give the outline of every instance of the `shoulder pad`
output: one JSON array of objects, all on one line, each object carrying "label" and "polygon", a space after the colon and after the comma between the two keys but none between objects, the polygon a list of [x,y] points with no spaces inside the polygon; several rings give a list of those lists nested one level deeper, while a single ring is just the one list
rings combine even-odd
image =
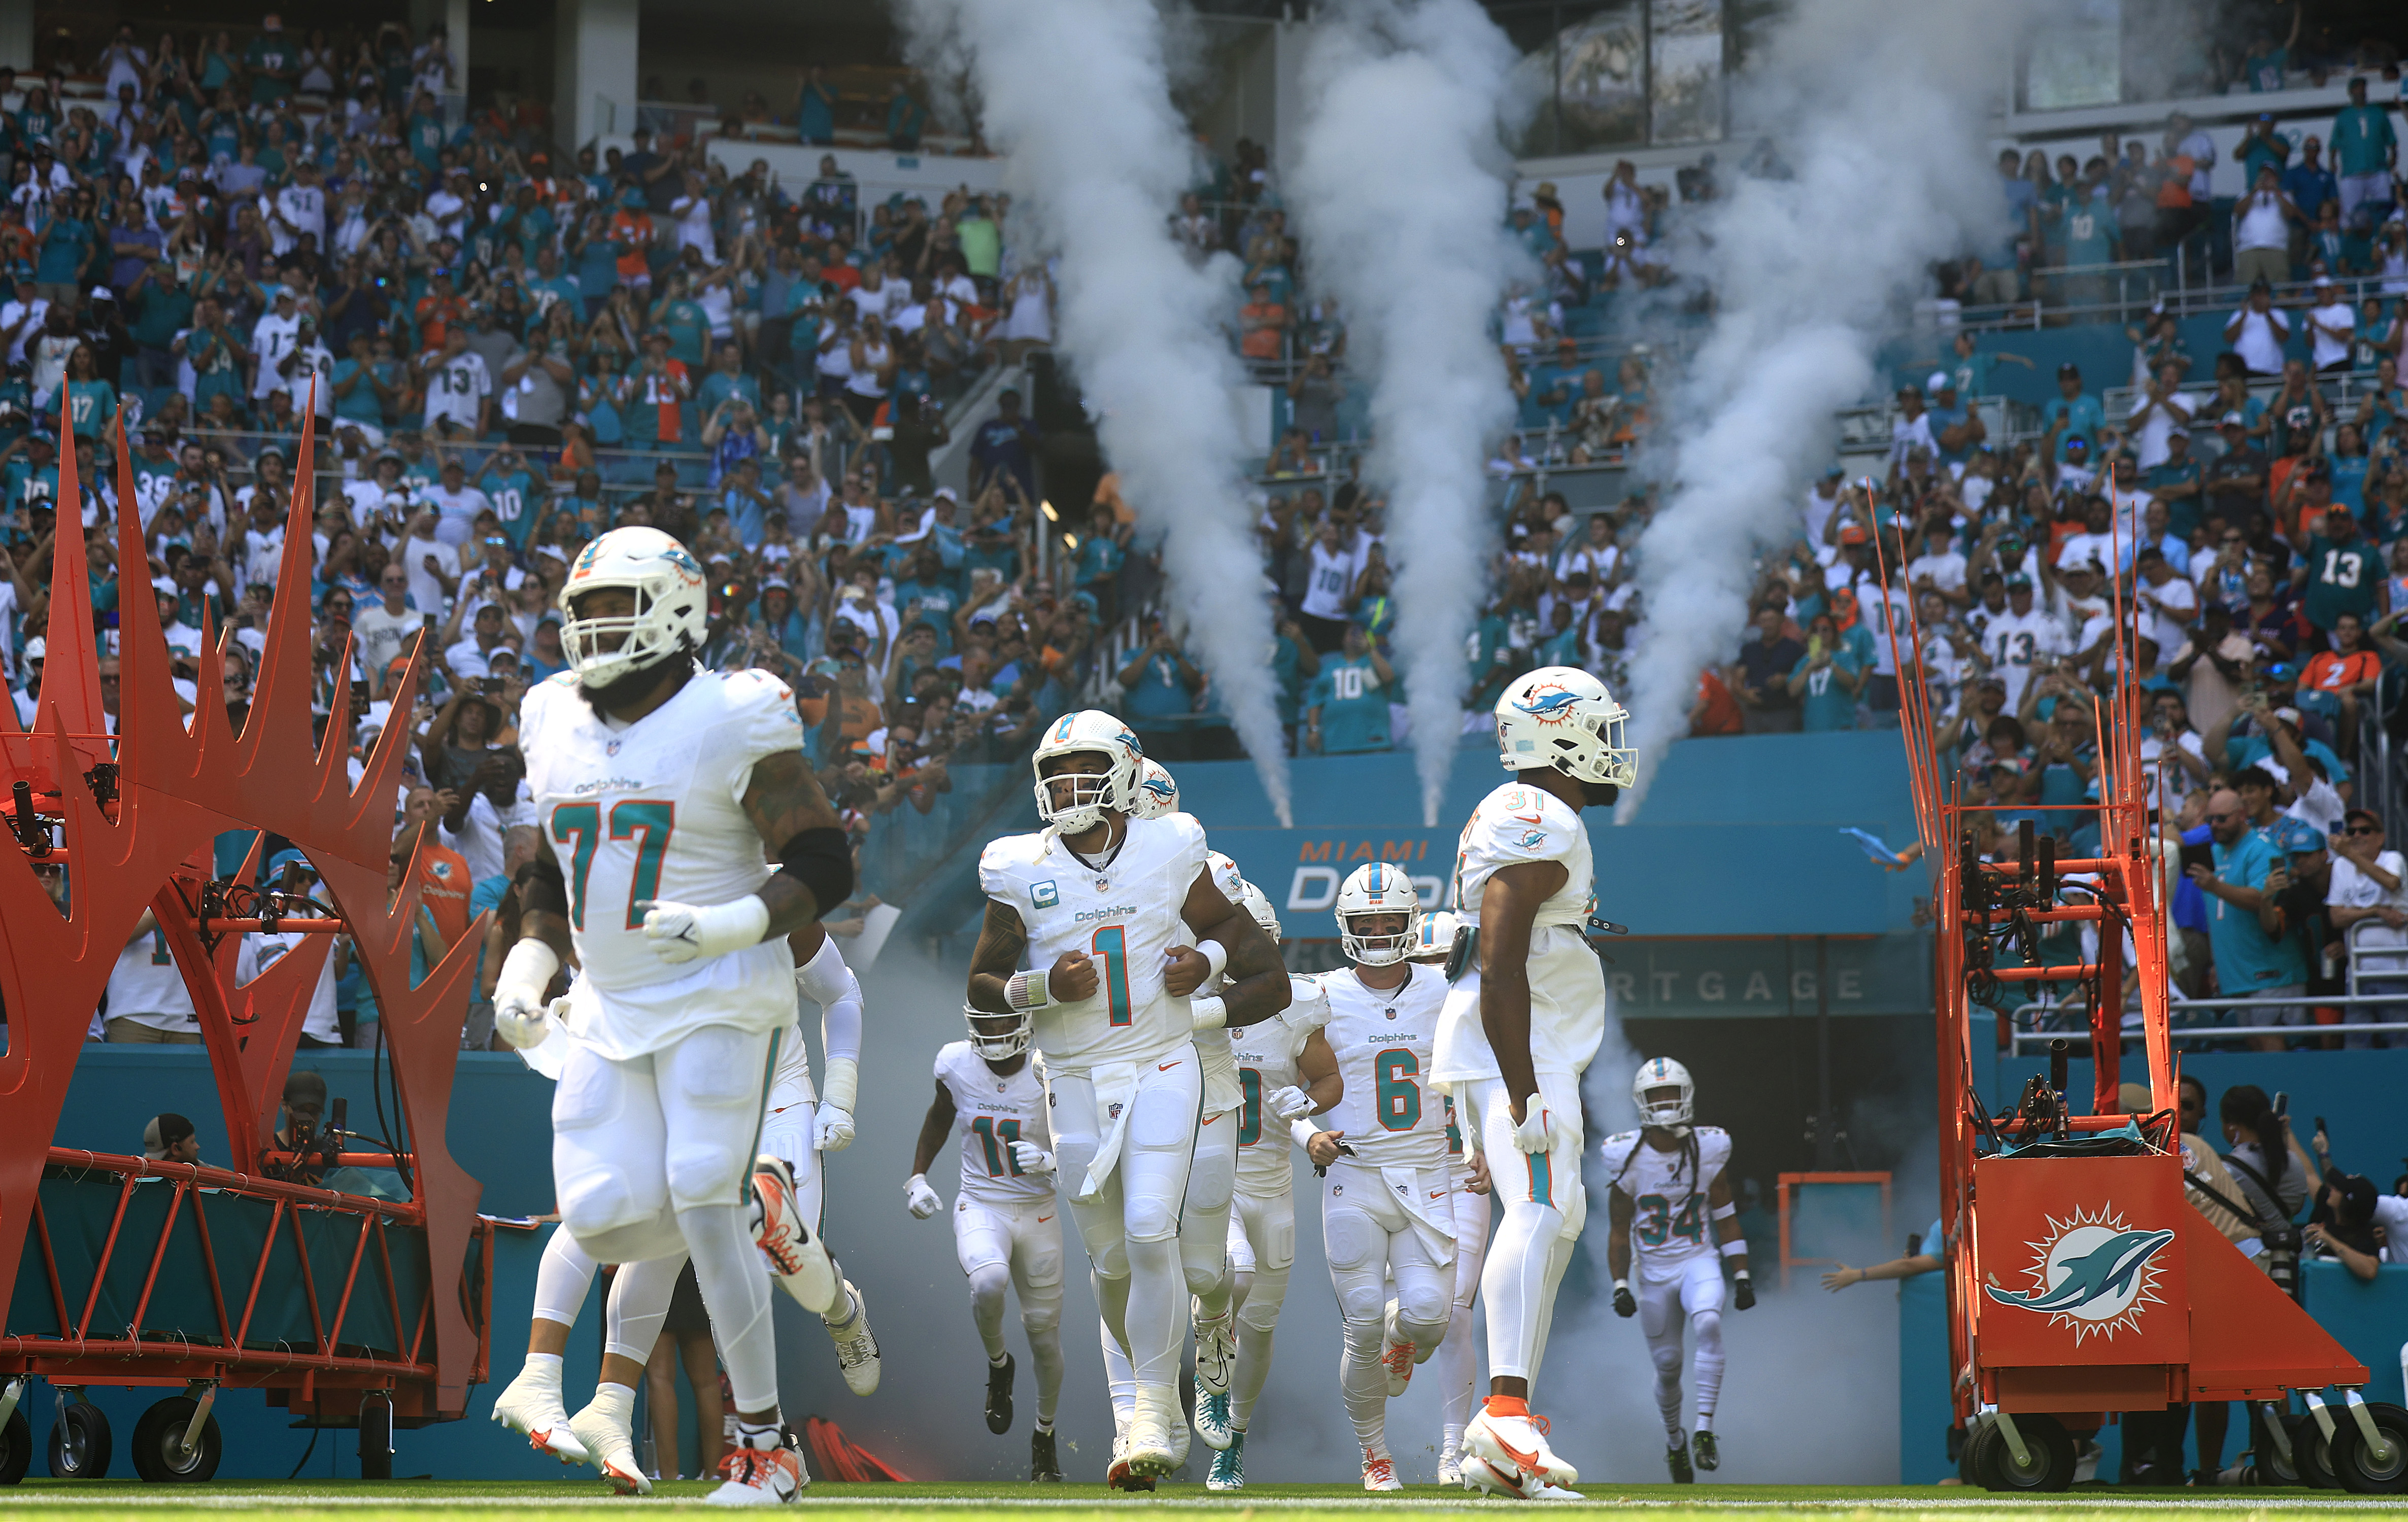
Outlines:
[{"label": "shoulder pad", "polygon": [[1326,1027],[1330,1017],[1330,1008],[1326,989],[1316,978],[1291,974],[1291,1003],[1279,1017],[1301,1033]]},{"label": "shoulder pad", "polygon": [[945,1045],[939,1049],[933,1063],[934,1075],[939,1078],[943,1077],[961,1057],[972,1052],[968,1041],[955,1041]]}]

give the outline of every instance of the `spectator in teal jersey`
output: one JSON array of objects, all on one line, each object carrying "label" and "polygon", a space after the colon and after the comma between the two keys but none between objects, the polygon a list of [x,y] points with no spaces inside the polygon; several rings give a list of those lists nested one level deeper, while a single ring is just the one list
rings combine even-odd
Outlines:
[{"label": "spectator in teal jersey", "polygon": [[2286,88],[2285,73],[2290,63],[2292,47],[2296,44],[2303,19],[2303,9],[2294,9],[2289,35],[2278,45],[2269,31],[2259,30],[2252,38],[2243,60],[2242,77],[2253,93],[2277,92]]},{"label": "spectator in teal jersey", "polygon": [[51,214],[38,234],[34,282],[36,292],[57,308],[72,310],[81,293],[80,277],[97,244],[96,230],[74,212],[70,206],[79,206],[81,198],[71,204],[64,195],[51,203]]},{"label": "spectator in teal jersey", "polygon": [[2072,458],[2066,446],[2076,437],[2086,440],[2095,438],[2105,424],[2105,415],[2100,400],[2085,392],[2079,365],[2068,361],[2057,367],[2058,396],[2044,405],[2041,412],[2057,447],[2058,462],[2065,462]]},{"label": "spectator in teal jersey", "polygon": [[514,551],[522,556],[538,529],[550,494],[542,479],[515,448],[504,447],[492,456],[477,484],[492,504],[501,529],[511,541]]},{"label": "spectator in teal jersey", "polygon": [[2190,453],[2190,430],[2178,426],[2167,433],[2167,458],[2145,474],[2144,485],[2149,493],[2168,509],[2170,532],[2186,542],[2201,519],[2203,471],[2198,458]]},{"label": "spectator in teal jersey", "polygon": [[1303,697],[1308,686],[1318,675],[1320,660],[1295,618],[1284,609],[1275,595],[1271,598],[1275,634],[1270,665],[1278,685],[1278,711],[1291,754],[1296,750]]},{"label": "spectator in teal jersey", "polygon": [[415,94],[405,128],[405,140],[408,150],[423,170],[431,176],[442,168],[441,157],[447,136],[439,107],[432,96],[422,91]]},{"label": "spectator in teal jersey", "polygon": [[1348,624],[1340,652],[1325,660],[1305,699],[1305,749],[1325,755],[1382,751],[1390,748],[1389,702],[1396,676],[1387,661],[1372,647],[1360,626]]},{"label": "spectator in teal jersey", "polygon": [[148,264],[128,288],[122,305],[136,348],[135,359],[135,385],[148,399],[176,385],[177,366],[173,347],[177,334],[190,325],[195,305],[194,297],[176,281],[173,265],[163,260]]},{"label": "spectator in teal jersey", "polygon": [[2353,76],[2347,86],[2348,104],[2337,113],[2329,135],[2344,226],[2355,225],[2361,206],[2386,205],[2392,199],[2390,177],[2398,162],[2398,138],[2388,110],[2369,105],[2365,76]]},{"label": "spectator in teal jersey", "polygon": [[296,50],[292,36],[283,30],[280,15],[270,12],[262,17],[261,30],[245,50],[244,63],[251,80],[251,100],[254,107],[279,106],[290,97],[298,72]]},{"label": "spectator in teal jersey", "polygon": [[892,89],[886,121],[886,129],[890,147],[899,152],[914,152],[919,149],[928,112],[910,93],[907,80],[897,78]]},{"label": "spectator in teal jersey", "polygon": [[2069,273],[2060,278],[2061,299],[2068,306],[2095,306],[2106,301],[2107,278],[2104,275],[2077,273],[2085,268],[2113,263],[2121,257],[2121,236],[2104,174],[2104,160],[2094,159],[2080,183],[2069,188],[2058,210],[2056,240],[2063,248],[2063,262]]},{"label": "spectator in teal jersey", "polygon": [[699,373],[709,358],[710,320],[703,308],[690,298],[690,282],[684,270],[677,270],[668,277],[666,294],[652,307],[651,318],[655,331],[666,334],[669,340],[668,355],[681,363],[692,373]]},{"label": "spectator in teal jersey", "polygon": [[1194,713],[1196,701],[1203,687],[1203,677],[1162,623],[1158,614],[1146,619],[1147,640],[1116,676],[1125,695],[1123,710],[1132,728],[1141,732],[1164,720],[1182,719]]},{"label": "spectator in teal jersey", "polygon": [[1787,678],[1788,690],[1800,705],[1802,730],[1812,732],[1856,729],[1856,697],[1863,677],[1864,662],[1840,638],[1835,621],[1828,612],[1818,612],[1810,622],[1806,650]]},{"label": "spectator in teal jersey", "polygon": [[94,347],[89,343],[80,345],[69,353],[65,380],[69,423],[72,433],[79,438],[97,440],[108,436],[108,428],[117,412],[118,401],[115,386],[99,377]]},{"label": "spectator in teal jersey", "polygon": [[1096,621],[1107,628],[1117,622],[1117,597],[1120,576],[1126,560],[1126,543],[1132,529],[1119,524],[1111,506],[1100,504],[1095,509],[1088,533],[1080,542],[1074,572],[1074,586],[1094,597],[1097,606]]},{"label": "spectator in teal jersey", "polygon": [[1960,329],[1953,341],[1953,355],[1948,363],[1948,375],[1960,397],[1968,399],[1994,394],[1990,377],[1997,363],[2003,363],[2018,364],[2027,369],[2034,368],[2033,361],[2017,353],[1981,348],[1980,338],[1971,331]]},{"label": "spectator in teal jersey", "polygon": [[[2211,832],[2212,865],[2193,864],[2185,869],[2186,877],[2204,893],[2209,937],[2219,989],[2227,995],[2258,997],[2302,993],[2308,972],[2295,939],[2286,935],[2268,885],[2269,875],[2285,863],[2267,832],[2255,829],[2239,792],[2222,787],[2209,796],[2206,818]],[[2279,1026],[2301,1023],[2305,1011],[2296,1005],[2237,1009],[2235,1023]],[[2281,1036],[2250,1037],[2252,1049],[2279,1052],[2284,1045]]]},{"label": "spectator in teal jersey", "polygon": [[796,125],[799,141],[810,146],[828,146],[834,143],[836,93],[825,82],[822,66],[813,64],[809,69],[798,93]]}]

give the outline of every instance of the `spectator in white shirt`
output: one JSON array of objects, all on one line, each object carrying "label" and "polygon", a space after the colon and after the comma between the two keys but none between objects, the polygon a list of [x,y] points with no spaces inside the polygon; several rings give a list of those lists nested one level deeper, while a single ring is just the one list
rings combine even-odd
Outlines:
[{"label": "spectator in white shirt", "polygon": [[2252,375],[2278,376],[2284,369],[2284,348],[2291,330],[2288,316],[2273,305],[2271,282],[2261,277],[2251,285],[2244,306],[2235,311],[2225,326],[2224,338],[2241,357],[2246,370]]},{"label": "spectator in white shirt", "polygon": [[[483,360],[469,349],[466,328],[455,323],[447,329],[444,354],[431,363],[423,360],[416,365],[425,389],[424,429],[438,437],[447,432],[465,433],[474,438],[488,431],[493,380]],[[466,537],[465,529],[450,541],[455,543]]]},{"label": "spectator in white shirt", "polygon": [[2169,363],[2145,383],[2142,395],[2136,397],[2126,423],[2126,432],[2133,443],[2136,465],[2143,472],[2164,462],[2170,452],[2168,438],[2176,428],[2186,428],[2199,405],[2199,398],[2183,395],[2179,388],[2183,366]]},{"label": "spectator in white shirt", "polygon": [[1925,410],[1923,394],[1919,387],[1910,384],[1900,388],[1897,395],[1899,412],[1891,419],[1892,437],[1887,467],[1894,474],[1903,468],[1910,455],[1918,449],[1937,457],[1938,442],[1932,432],[1929,416]]},{"label": "spectator in white shirt", "polygon": [[479,515],[492,508],[491,501],[482,491],[466,484],[465,463],[458,456],[446,457],[440,468],[441,485],[426,490],[425,498],[440,514],[439,538],[455,548],[466,545],[474,533]]},{"label": "spectator in white shirt", "polygon": [[2356,321],[2355,310],[2329,276],[2318,275],[2314,281],[2311,303],[2303,314],[2311,340],[2313,367],[2318,371],[2347,371],[2352,365]]},{"label": "spectator in white shirt", "polygon": [[394,557],[403,564],[409,577],[409,594],[422,615],[437,613],[447,606],[460,581],[461,562],[456,549],[439,536],[440,513],[431,505],[421,509],[411,520],[409,533]]},{"label": "spectator in white shirt", "polygon": [[1938,591],[1951,605],[1952,610],[1960,610],[1971,605],[1971,595],[1967,581],[1967,560],[1955,547],[1953,531],[1945,521],[1935,519],[1926,527],[1922,552],[1906,567],[1910,585],[1916,593]]},{"label": "spectator in white shirt", "polygon": [[298,340],[300,322],[294,293],[289,287],[279,284],[272,292],[270,309],[257,320],[251,332],[250,347],[258,362],[251,392],[253,400],[264,400],[278,390],[290,388],[281,366],[282,360],[294,351]]},{"label": "spectator in white shirt", "polygon": [[2236,278],[2246,281],[2278,282],[2288,278],[2290,267],[2290,227],[2295,223],[2305,226],[2305,220],[2288,195],[2280,189],[2276,169],[2271,163],[2261,164],[2253,188],[2234,204],[2232,233]]}]

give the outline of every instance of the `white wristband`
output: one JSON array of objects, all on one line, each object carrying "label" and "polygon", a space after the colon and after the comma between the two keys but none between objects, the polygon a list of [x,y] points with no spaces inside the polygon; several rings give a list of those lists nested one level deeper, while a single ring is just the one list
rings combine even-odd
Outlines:
[{"label": "white wristband", "polygon": [[1612,1281],[1612,1287],[1614,1291],[1619,1292],[1628,1290],[1628,1281],[1624,1278],[1617,1278]]},{"label": "white wristband", "polygon": [[1221,996],[1213,995],[1191,999],[1191,1028],[1197,1031],[1220,1029],[1226,1027],[1226,1003]]},{"label": "white wristband", "polygon": [[1742,1237],[1720,1244],[1720,1254],[1727,1258],[1744,1257],[1748,1250],[1746,1240]]},{"label": "white wristband", "polygon": [[1046,1007],[1051,1002],[1048,985],[1048,973],[1041,971],[1016,973],[1007,979],[1007,1003],[1013,1010],[1032,1010]]},{"label": "white wristband", "polygon": [[1718,1220],[1736,1217],[1737,1210],[1735,1203],[1727,1203],[1711,1211],[1712,1219]]},{"label": "white wristband", "polygon": [[1208,974],[1201,987],[1211,988],[1221,979],[1225,973],[1228,959],[1227,948],[1217,941],[1207,939],[1202,942],[1199,948],[1208,961]]},{"label": "white wristband", "polygon": [[855,1111],[858,1087],[858,1063],[856,1060],[845,1058],[829,1059],[819,1100],[823,1106],[835,1108],[850,1115]]},{"label": "white wristband", "polygon": [[1306,1146],[1313,1136],[1320,1133],[1323,1128],[1315,1127],[1309,1118],[1292,1122],[1290,1128],[1292,1136],[1298,1146]]}]

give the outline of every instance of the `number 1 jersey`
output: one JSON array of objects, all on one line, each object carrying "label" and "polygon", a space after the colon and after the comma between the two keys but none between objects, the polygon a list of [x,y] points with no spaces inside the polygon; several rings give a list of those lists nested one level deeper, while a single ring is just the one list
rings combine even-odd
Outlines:
[{"label": "number 1 jersey", "polygon": [[664,961],[643,935],[640,902],[658,899],[702,905],[724,903],[758,891],[772,871],[741,802],[757,762],[773,754],[800,749],[802,731],[791,690],[767,673],[697,671],[667,703],[631,725],[613,726],[584,703],[573,674],[562,674],[528,690],[522,705],[521,742],[539,827],[562,869],[567,890],[571,939],[583,973],[572,992],[569,1030],[609,1056],[624,1059],[655,1049],[708,1023],[775,1031],[794,1019],[791,954],[783,938],[682,966]]},{"label": "number 1 jersey", "polygon": [[1207,845],[1201,825],[1183,812],[1154,820],[1128,818],[1122,847],[1101,868],[1088,866],[1050,830],[996,840],[981,855],[980,879],[986,897],[1013,908],[1027,936],[1026,968],[1048,972],[1064,953],[1079,951],[1094,960],[1097,991],[1084,1001],[1051,1003],[1033,1012],[1035,1041],[1051,1070],[1085,1071],[1101,1064],[1152,1060],[1190,1040],[1189,1000],[1170,996],[1163,987],[1167,950],[1194,941],[1181,916],[1191,887],[1206,869]]}]

